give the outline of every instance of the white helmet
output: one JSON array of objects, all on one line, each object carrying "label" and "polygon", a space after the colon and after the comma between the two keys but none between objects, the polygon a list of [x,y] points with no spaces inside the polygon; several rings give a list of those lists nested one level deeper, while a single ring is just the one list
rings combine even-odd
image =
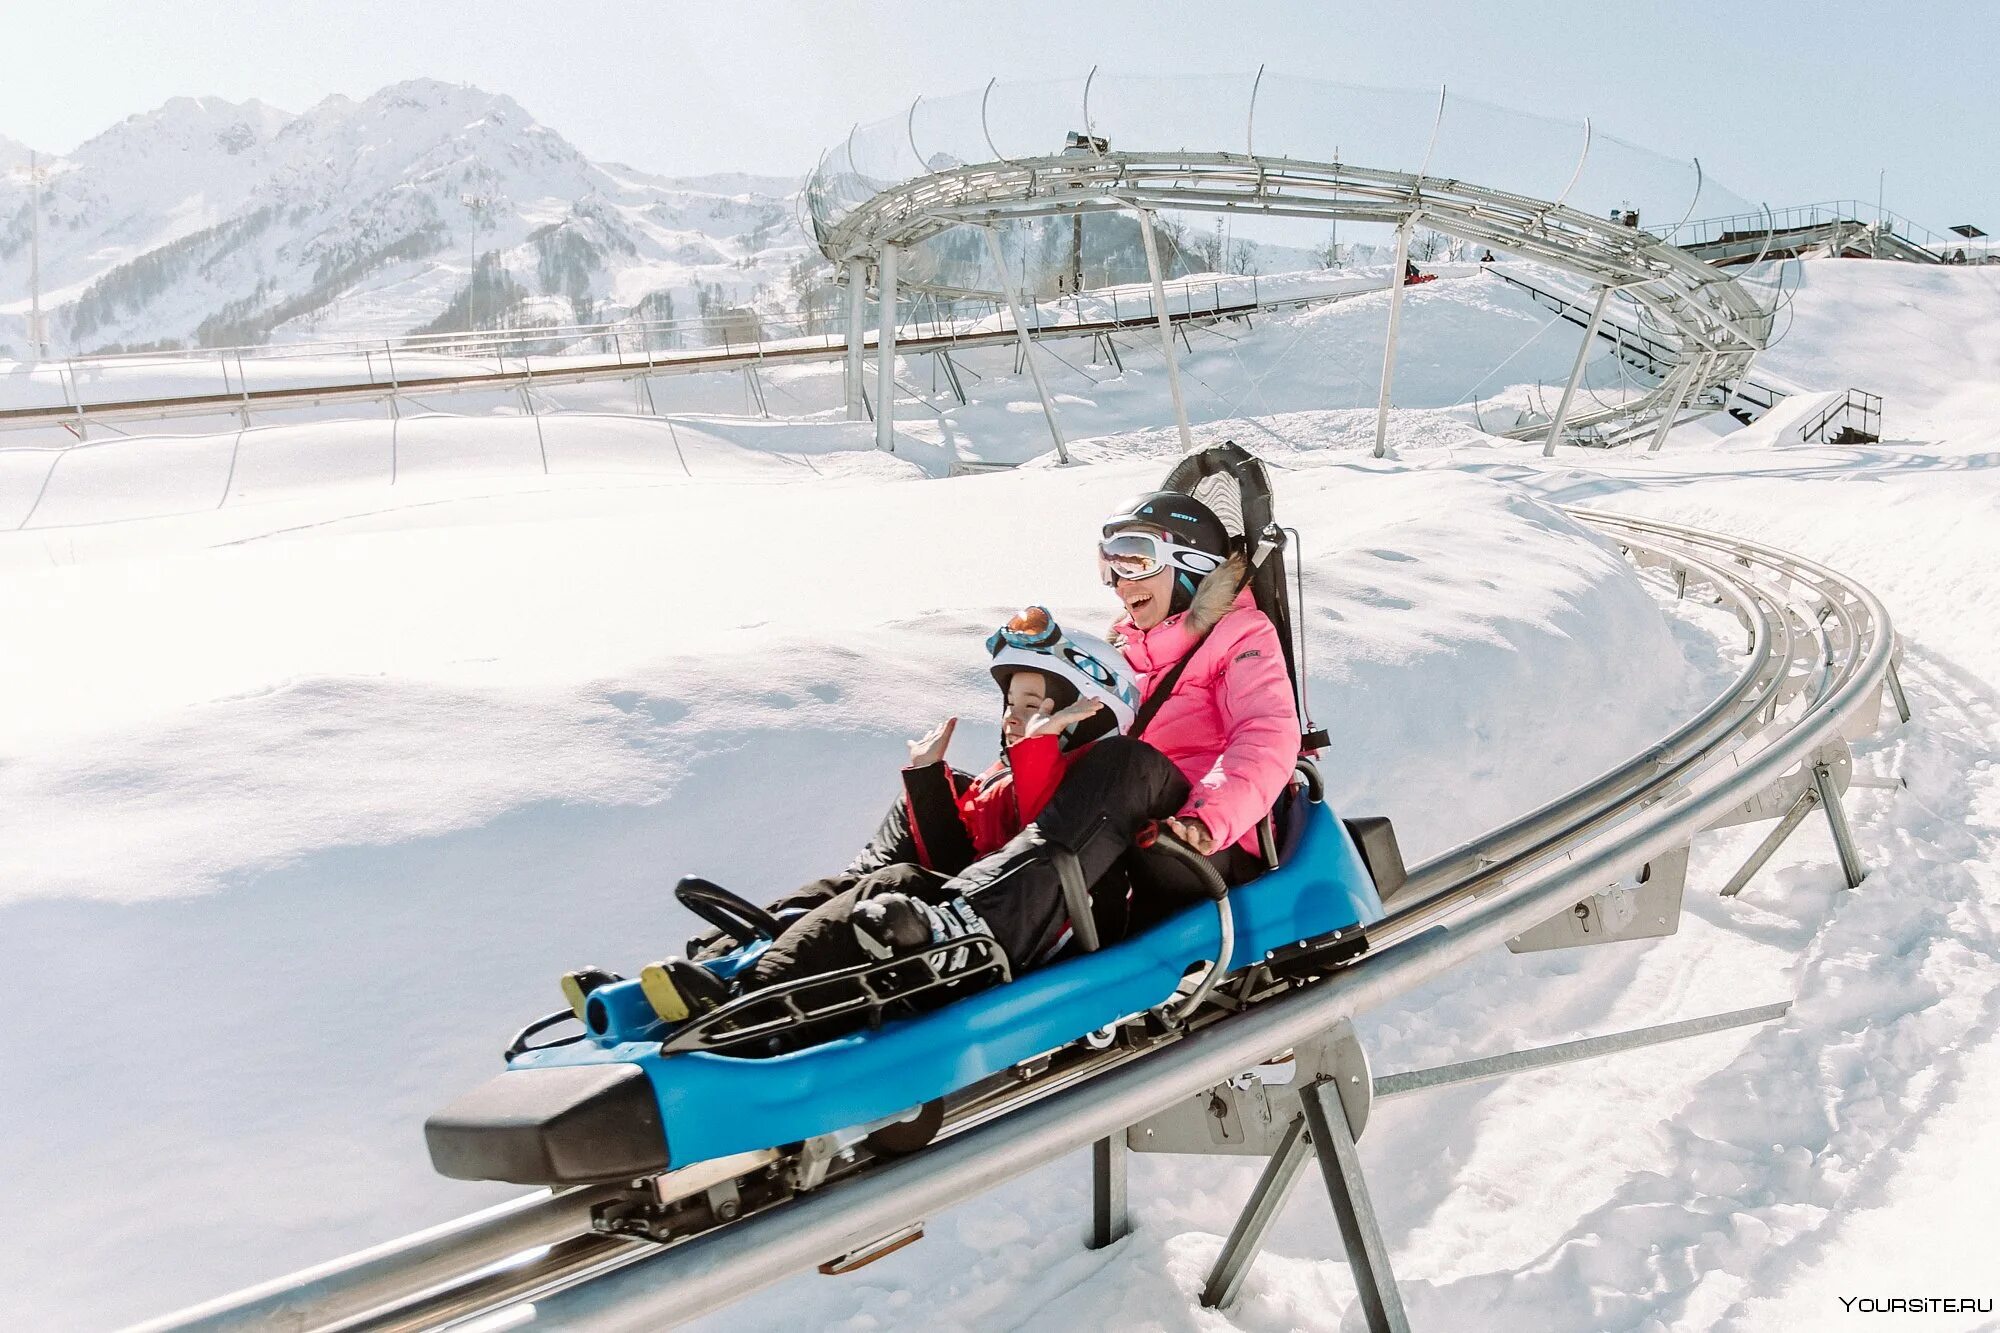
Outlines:
[{"label": "white helmet", "polygon": [[1004,693],[1014,672],[1025,669],[1041,673],[1059,710],[1083,699],[1096,699],[1105,706],[1100,712],[1068,729],[1065,748],[1074,748],[1113,731],[1122,732],[1132,724],[1140,703],[1139,687],[1121,652],[1096,635],[1062,630],[1046,607],[1032,606],[1025,608],[987,639],[992,674]]}]

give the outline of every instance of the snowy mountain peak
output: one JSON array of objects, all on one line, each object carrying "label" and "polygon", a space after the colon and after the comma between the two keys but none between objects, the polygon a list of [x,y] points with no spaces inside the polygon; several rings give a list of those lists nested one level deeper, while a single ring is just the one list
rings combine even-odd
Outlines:
[{"label": "snowy mountain peak", "polygon": [[[184,96],[113,126],[55,166],[42,200],[43,298],[60,351],[81,352],[159,343],[222,345],[333,334],[393,334],[500,324],[589,322],[643,309],[652,318],[772,299],[808,247],[791,204],[797,183],[740,177],[682,184],[625,168],[601,168],[510,96],[432,78],[387,85],[362,99],[331,95],[296,116],[261,103]],[[0,176],[0,358],[21,334],[27,295],[28,192],[25,172]]]},{"label": "snowy mountain peak", "polygon": [[149,112],[134,114],[79,146],[68,158],[78,164],[115,169],[165,153],[238,156],[270,141],[293,117],[290,113],[253,99],[240,104],[213,97],[175,97]]},{"label": "snowy mountain peak", "polygon": [[[29,163],[31,151],[30,147],[4,135],[0,135],[0,172],[25,171]],[[47,162],[49,154],[40,154],[41,159]]]}]

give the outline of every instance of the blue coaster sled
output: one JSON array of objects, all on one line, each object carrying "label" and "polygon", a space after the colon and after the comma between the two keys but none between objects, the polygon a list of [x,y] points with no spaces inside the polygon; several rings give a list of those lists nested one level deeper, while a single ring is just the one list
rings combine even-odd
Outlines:
[{"label": "blue coaster sled", "polygon": [[[777,1148],[857,1126],[876,1125],[1175,1000],[1184,977],[1215,962],[1223,941],[1221,916],[1202,903],[1122,941],[990,986],[927,1013],[897,1018],[782,1055],[749,1055],[699,1048],[700,1040],[658,1020],[634,981],[615,982],[590,992],[585,1035],[559,1044],[511,1051],[507,1071],[430,1118],[425,1129],[434,1165],[446,1176],[552,1186],[636,1179],[751,1150]],[[1278,867],[1226,895],[1235,935],[1228,971],[1330,948],[1358,953],[1364,928],[1383,916],[1382,901],[1351,830],[1302,789],[1293,795]],[[753,959],[761,941],[715,965],[725,975]]]}]

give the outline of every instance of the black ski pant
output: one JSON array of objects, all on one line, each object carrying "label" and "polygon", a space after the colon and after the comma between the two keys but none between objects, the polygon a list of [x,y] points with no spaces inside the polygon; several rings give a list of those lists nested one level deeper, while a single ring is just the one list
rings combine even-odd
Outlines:
[{"label": "black ski pant", "polygon": [[[1078,758],[1038,818],[1007,844],[955,876],[918,884],[913,895],[934,903],[962,897],[983,920],[1017,975],[1047,961],[1061,941],[1068,916],[1057,860],[1060,851],[1074,855],[1095,899],[1124,899],[1129,890],[1124,871],[1134,837],[1147,823],[1173,816],[1185,802],[1189,785],[1170,760],[1144,742],[1114,736],[1098,741]],[[793,925],[742,979],[745,989],[761,988],[868,961],[848,920],[864,886],[857,885],[821,903]],[[1242,879],[1233,863],[1225,867],[1225,877]]]}]

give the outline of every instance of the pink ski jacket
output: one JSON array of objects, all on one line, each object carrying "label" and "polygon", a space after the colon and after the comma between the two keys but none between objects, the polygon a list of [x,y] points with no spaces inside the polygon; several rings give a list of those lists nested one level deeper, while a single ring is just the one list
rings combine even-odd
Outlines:
[{"label": "pink ski jacket", "polygon": [[[1141,737],[1173,761],[1193,788],[1181,816],[1198,816],[1212,832],[1217,849],[1234,843],[1257,853],[1256,825],[1270,810],[1292,776],[1300,750],[1300,723],[1276,628],[1245,588],[1194,650],[1194,658]],[[1139,630],[1127,616],[1114,625],[1113,635],[1148,693],[1159,676],[1187,654],[1195,635],[1189,612],[1173,615],[1150,630]]]}]

